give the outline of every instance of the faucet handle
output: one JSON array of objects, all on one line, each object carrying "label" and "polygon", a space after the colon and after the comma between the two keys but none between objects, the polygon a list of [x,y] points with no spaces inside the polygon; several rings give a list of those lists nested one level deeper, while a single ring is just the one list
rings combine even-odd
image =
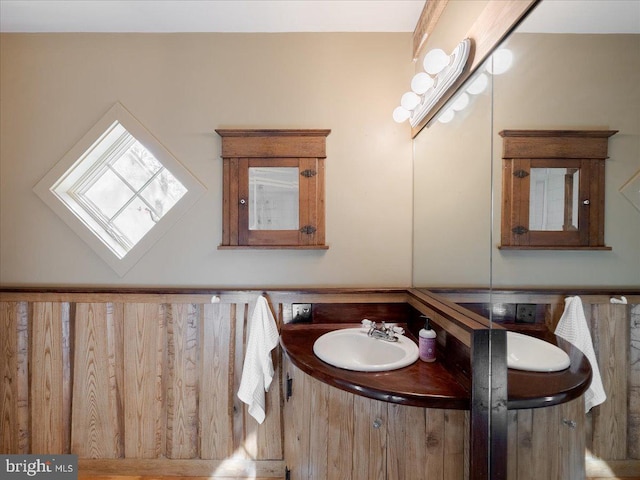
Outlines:
[{"label": "faucet handle", "polygon": [[363,319],[361,322],[361,323],[364,328],[370,328],[375,325],[375,323],[367,319]]},{"label": "faucet handle", "polygon": [[398,326],[394,326],[393,328],[393,332],[399,334],[399,335],[403,335],[404,334],[404,330],[403,328]]}]

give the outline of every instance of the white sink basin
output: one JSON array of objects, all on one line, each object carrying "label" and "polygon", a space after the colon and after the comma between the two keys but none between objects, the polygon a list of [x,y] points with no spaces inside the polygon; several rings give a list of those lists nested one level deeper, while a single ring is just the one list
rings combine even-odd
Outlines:
[{"label": "white sink basin", "polygon": [[323,361],[337,367],[349,370],[367,372],[389,371],[407,366],[415,362],[418,358],[419,354],[417,345],[405,336],[398,335],[398,342],[389,342],[384,340],[372,338],[367,335],[367,330],[362,328],[351,328],[332,331],[323,335],[316,340],[313,347],[314,354]]},{"label": "white sink basin", "polygon": [[563,370],[570,366],[570,359],[566,352],[552,344],[534,337],[529,336],[509,331],[507,334],[507,362],[508,368],[527,371],[540,372],[553,372]]}]

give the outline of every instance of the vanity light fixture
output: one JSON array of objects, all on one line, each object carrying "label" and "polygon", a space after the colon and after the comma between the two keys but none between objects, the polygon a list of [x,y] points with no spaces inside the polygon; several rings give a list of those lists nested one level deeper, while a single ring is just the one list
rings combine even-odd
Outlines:
[{"label": "vanity light fixture", "polygon": [[[412,127],[418,125],[452,85],[464,69],[469,59],[471,43],[470,39],[464,39],[448,57],[441,49],[433,49],[426,54],[423,61],[423,67],[425,71],[417,73],[411,81],[411,91],[402,95],[400,105],[393,112],[393,119],[400,124],[408,119]],[[464,110],[471,102],[471,95],[478,95],[485,91],[489,83],[489,75],[499,75],[505,73],[511,66],[513,62],[513,54],[509,49],[503,48],[496,50],[486,63],[484,71],[478,73],[456,97],[451,100],[438,117],[438,121],[442,123],[448,123],[453,120],[455,113]]]},{"label": "vanity light fixture", "polygon": [[401,123],[408,119],[412,127],[416,126],[430,111],[454,83],[463,71],[467,65],[471,48],[471,39],[465,39],[457,45],[452,54],[447,56],[445,52],[439,49],[433,49],[426,54],[423,61],[424,72],[417,73],[413,78],[411,84],[412,91],[406,93],[402,96],[400,104],[393,112],[393,117],[396,122]]},{"label": "vanity light fixture", "polygon": [[468,82],[468,86],[460,93],[449,102],[447,107],[443,109],[443,113],[438,117],[438,121],[442,123],[448,123],[452,121],[456,113],[465,109],[470,103],[471,97],[468,95],[478,95],[485,91],[489,83],[489,79],[488,75],[499,75],[504,73],[509,70],[513,62],[513,54],[510,49],[503,48],[494,52],[486,63],[484,71],[476,75],[473,79]]}]

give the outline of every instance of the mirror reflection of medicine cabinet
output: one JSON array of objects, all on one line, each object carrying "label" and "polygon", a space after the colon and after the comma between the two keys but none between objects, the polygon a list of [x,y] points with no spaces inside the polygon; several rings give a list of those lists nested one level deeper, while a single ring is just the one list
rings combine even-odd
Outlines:
[{"label": "mirror reflection of medicine cabinet", "polygon": [[218,129],[222,142],[223,176],[223,236],[220,248],[271,248],[326,249],[325,241],[324,184],[324,164],[326,156],[326,138],[331,130],[266,130]]},{"label": "mirror reflection of medicine cabinet", "polygon": [[499,133],[503,138],[503,148],[501,249],[582,249],[611,250],[604,243],[605,162],[608,149],[608,138],[618,132],[607,130],[504,130]]}]

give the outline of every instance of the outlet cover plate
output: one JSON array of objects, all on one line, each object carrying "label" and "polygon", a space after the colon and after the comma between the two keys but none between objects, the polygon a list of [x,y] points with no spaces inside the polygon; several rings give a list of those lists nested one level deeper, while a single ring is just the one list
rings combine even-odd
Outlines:
[{"label": "outlet cover plate", "polygon": [[536,319],[537,304],[516,304],[516,312],[515,319],[516,323],[535,323]]},{"label": "outlet cover plate", "polygon": [[312,304],[298,304],[294,303],[292,306],[292,323],[307,322],[312,322]]}]

